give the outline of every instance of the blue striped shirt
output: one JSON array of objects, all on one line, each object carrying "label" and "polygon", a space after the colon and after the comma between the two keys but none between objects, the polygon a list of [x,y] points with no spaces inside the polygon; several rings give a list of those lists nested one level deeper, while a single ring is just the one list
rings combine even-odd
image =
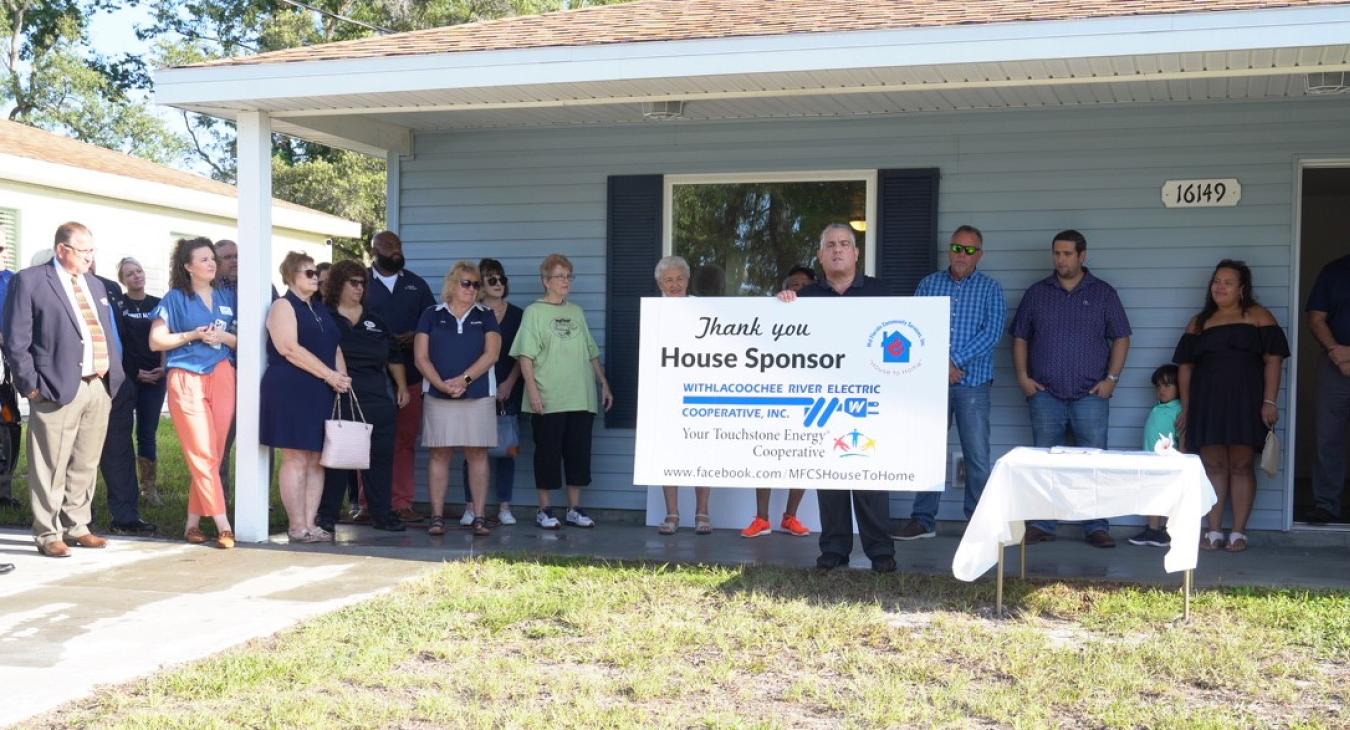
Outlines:
[{"label": "blue striped shirt", "polygon": [[951,361],[965,373],[959,385],[972,386],[985,384],[993,381],[993,351],[1001,338],[1007,317],[1007,306],[1001,285],[994,279],[977,271],[960,281],[954,280],[947,269],[929,275],[922,279],[915,292],[915,296],[945,296],[950,298],[951,346]]}]

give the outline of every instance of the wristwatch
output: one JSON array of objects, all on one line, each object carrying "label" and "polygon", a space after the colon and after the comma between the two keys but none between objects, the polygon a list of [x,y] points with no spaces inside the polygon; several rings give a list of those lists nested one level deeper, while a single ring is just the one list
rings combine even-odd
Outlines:
[{"label": "wristwatch", "polygon": [[464,374],[463,378],[465,385],[471,384],[473,380],[472,376],[468,374]]},{"label": "wristwatch", "polygon": [[1107,380],[1113,383],[1118,383],[1119,379],[1120,379],[1118,375],[1107,372],[1106,377]]}]

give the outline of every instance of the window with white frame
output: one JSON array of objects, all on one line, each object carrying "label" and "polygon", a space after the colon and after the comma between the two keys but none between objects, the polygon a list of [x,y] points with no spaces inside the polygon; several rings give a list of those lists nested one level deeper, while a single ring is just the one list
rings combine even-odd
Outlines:
[{"label": "window with white frame", "polygon": [[665,251],[684,257],[691,267],[690,293],[696,296],[766,296],[780,291],[793,267],[804,266],[818,271],[817,254],[820,232],[830,223],[847,223],[855,230],[865,273],[872,269],[868,232],[876,176],[873,171],[843,172],[666,176]]}]

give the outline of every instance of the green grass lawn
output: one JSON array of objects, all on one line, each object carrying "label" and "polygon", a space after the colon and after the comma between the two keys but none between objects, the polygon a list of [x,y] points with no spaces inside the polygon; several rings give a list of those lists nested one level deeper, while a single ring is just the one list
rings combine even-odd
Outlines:
[{"label": "green grass lawn", "polygon": [[[188,488],[190,480],[180,444],[171,421],[166,414],[161,420],[158,432],[159,489],[163,499],[163,505],[155,507],[142,500],[140,506],[141,518],[158,526],[158,536],[181,538],[185,530]],[[0,526],[30,528],[32,523],[27,484],[28,464],[27,425],[25,425],[24,440],[12,487],[13,496],[23,505],[18,509],[0,507]],[[94,499],[95,517],[92,527],[96,533],[107,534],[110,514],[107,508],[107,487],[100,475]],[[272,488],[271,501],[270,528],[273,533],[286,528],[286,516],[277,490]],[[205,520],[202,527],[210,534],[215,534],[210,520]]]},{"label": "green grass lawn", "polygon": [[1198,593],[1191,622],[1173,627],[1180,606],[1177,591],[1114,585],[1012,582],[1010,596],[1020,614],[1006,621],[989,620],[992,586],[936,577],[781,569],[618,564],[588,561],[487,557],[440,566],[384,597],[334,613],[275,636],[96,696],[32,721],[31,726],[90,727],[858,727],[992,727],[1213,728],[1350,726],[1350,601],[1345,593],[1261,590],[1208,590]]}]

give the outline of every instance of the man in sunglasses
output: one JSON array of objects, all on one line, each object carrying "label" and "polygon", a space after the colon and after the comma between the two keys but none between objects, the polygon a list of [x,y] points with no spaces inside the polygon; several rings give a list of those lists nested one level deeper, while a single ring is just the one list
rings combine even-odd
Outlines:
[{"label": "man in sunglasses", "polygon": [[[425,310],[437,305],[431,289],[422,277],[406,269],[401,239],[392,231],[382,231],[372,238],[371,245],[373,264],[369,270],[369,284],[365,300],[365,305],[383,318],[406,363],[413,363],[413,340],[419,319]],[[414,463],[422,416],[422,377],[415,367],[407,367],[408,403],[397,412],[391,504],[395,516],[406,522],[419,522],[426,518],[412,509],[414,494]]]},{"label": "man in sunglasses", "polygon": [[[1006,301],[1000,283],[976,269],[983,255],[983,235],[975,226],[961,225],[952,234],[948,251],[949,268],[926,276],[918,285],[914,296],[944,296],[950,298],[951,316],[948,410],[950,423],[955,420],[962,449],[966,477],[963,504],[966,519],[971,517],[990,473],[990,424],[993,352],[1001,338],[1006,321]],[[910,518],[893,536],[896,540],[907,541],[934,537],[941,492],[916,492]]]}]

